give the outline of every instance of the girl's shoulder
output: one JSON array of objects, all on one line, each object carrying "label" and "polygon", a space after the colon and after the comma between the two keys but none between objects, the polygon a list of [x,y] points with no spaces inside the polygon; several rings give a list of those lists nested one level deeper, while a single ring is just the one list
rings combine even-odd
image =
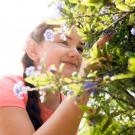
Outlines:
[{"label": "girl's shoulder", "polygon": [[20,107],[25,109],[26,107],[27,99],[27,97],[28,99],[27,94],[23,94],[22,97],[22,99],[19,99],[14,91],[14,89],[15,85],[19,82],[22,82],[23,84],[23,77],[20,75],[3,75],[5,76],[0,76],[0,107],[13,106]]}]

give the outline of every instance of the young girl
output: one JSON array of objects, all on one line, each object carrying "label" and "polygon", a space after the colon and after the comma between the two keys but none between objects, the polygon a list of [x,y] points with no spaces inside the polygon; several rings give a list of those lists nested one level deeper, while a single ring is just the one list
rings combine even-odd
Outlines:
[{"label": "young girl", "polygon": [[[64,70],[62,73],[63,76],[68,77],[74,72],[79,72],[82,61],[82,53],[84,45],[80,37],[77,33],[75,27],[73,27],[70,33],[64,37],[65,39],[61,38],[61,33],[59,32],[55,33],[55,32],[50,35],[50,33],[61,27],[58,25],[51,25],[44,22],[38,26],[29,36],[27,41],[25,53],[22,59],[22,63],[24,68],[23,76],[6,76],[0,78],[0,135],[76,135],[79,124],[83,115],[83,112],[75,103],[76,100],[82,104],[86,104],[88,99],[89,94],[86,91],[79,101],[77,98],[69,99],[65,99],[63,102],[64,95],[58,92],[54,94],[46,94],[46,102],[42,103],[40,101],[38,92],[34,91],[24,94],[22,98],[20,99],[14,94],[13,89],[15,84],[20,81],[23,81],[25,86],[33,87],[32,85],[24,81],[25,77],[26,77],[25,70],[27,67],[34,66],[37,68],[41,64],[41,58],[45,65],[47,70],[49,70],[49,67],[53,64],[58,69],[61,64],[64,63]],[[47,40],[46,36],[49,36]],[[101,42],[99,39],[99,44]],[[53,37],[49,37],[53,35]]]}]

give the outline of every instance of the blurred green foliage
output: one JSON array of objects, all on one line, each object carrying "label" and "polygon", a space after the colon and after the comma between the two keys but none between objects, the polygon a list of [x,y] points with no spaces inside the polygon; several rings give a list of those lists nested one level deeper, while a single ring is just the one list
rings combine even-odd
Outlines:
[{"label": "blurred green foliage", "polygon": [[[87,119],[81,128],[79,135],[134,135],[135,133],[135,30],[135,0],[65,0],[59,0],[56,2],[61,2],[65,3],[64,7],[60,9],[62,17],[66,22],[69,26],[76,25],[78,29],[78,32],[86,42],[86,46],[83,55],[88,63],[89,63],[85,70],[86,75],[84,80],[88,80],[97,81],[102,80],[100,85],[96,88],[96,92],[90,96],[89,105],[91,109],[95,110],[94,113],[89,112],[84,109],[87,115]],[[99,48],[97,44],[93,44],[101,37],[111,34],[114,36],[111,40],[105,44],[103,48]],[[97,69],[96,73],[90,70],[90,65],[92,66],[95,64],[101,64],[100,68]]]}]

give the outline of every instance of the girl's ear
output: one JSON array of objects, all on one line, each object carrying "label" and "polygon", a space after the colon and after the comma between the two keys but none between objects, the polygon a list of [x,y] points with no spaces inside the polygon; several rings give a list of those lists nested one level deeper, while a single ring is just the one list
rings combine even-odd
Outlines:
[{"label": "girl's ear", "polygon": [[34,40],[30,39],[27,41],[27,44],[25,50],[30,59],[34,61],[36,63],[37,63],[39,59],[38,46],[36,42]]}]

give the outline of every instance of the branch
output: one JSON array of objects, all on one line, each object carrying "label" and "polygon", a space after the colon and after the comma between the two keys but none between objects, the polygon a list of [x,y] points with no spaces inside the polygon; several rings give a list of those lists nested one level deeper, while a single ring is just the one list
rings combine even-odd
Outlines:
[{"label": "branch", "polygon": [[135,130],[135,126],[131,126],[133,127],[128,127],[124,130],[119,133],[119,135],[120,135],[125,132],[131,129]]}]

